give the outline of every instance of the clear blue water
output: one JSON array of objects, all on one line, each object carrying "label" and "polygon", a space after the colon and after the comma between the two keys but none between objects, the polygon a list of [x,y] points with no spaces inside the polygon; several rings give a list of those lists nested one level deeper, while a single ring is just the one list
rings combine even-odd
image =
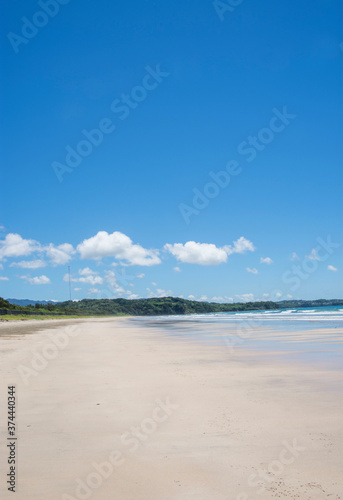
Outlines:
[{"label": "clear blue water", "polygon": [[216,313],[193,315],[163,316],[134,319],[142,322],[146,326],[158,328],[173,339],[182,341],[189,340],[205,344],[220,345],[228,349],[229,353],[234,353],[236,349],[248,349],[267,354],[273,351],[285,357],[310,361],[324,362],[334,367],[343,369],[343,306],[335,307],[292,309],[265,311]]}]

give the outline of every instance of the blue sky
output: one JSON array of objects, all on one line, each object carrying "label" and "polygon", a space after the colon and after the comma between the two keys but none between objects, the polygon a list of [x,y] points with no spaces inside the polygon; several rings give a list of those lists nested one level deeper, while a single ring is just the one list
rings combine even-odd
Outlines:
[{"label": "blue sky", "polygon": [[6,297],[65,300],[69,297],[66,273],[71,266],[72,298],[144,297],[170,295],[222,301],[298,298],[342,298],[342,63],[343,59],[342,4],[337,0],[235,2],[181,1],[82,2],[78,0],[48,1],[15,0],[2,7],[1,59],[6,72],[1,85],[1,145],[0,295]]}]

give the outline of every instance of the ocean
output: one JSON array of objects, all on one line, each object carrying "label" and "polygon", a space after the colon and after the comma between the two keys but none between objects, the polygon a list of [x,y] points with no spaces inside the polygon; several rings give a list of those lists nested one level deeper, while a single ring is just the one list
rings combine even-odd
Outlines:
[{"label": "ocean", "polygon": [[324,363],[335,368],[343,369],[343,307],[321,307],[313,308],[218,313],[132,318],[132,321],[139,321],[143,326],[158,329],[162,334],[179,341],[187,341],[224,347],[231,356],[243,349],[248,351],[266,355],[271,354],[295,360],[312,361]]}]

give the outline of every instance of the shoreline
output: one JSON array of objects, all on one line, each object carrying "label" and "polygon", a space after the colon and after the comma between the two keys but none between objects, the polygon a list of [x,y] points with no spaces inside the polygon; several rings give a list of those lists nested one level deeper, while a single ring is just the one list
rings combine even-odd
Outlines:
[{"label": "shoreline", "polygon": [[119,316],[115,317],[93,317],[71,318],[41,319],[14,320],[6,321],[0,321],[0,336],[12,333],[15,333],[14,330],[19,330],[18,334],[19,333],[25,334],[32,331],[39,331],[48,328],[52,329],[61,325],[75,324],[89,322],[98,322],[111,320],[124,320],[130,318],[127,316]]},{"label": "shoreline", "polygon": [[[77,320],[67,326],[68,320],[53,320],[43,325],[21,323],[18,331],[0,326],[3,360],[3,385],[16,384],[18,396],[18,489],[15,496],[19,500],[80,500],[82,491],[89,499],[158,500],[193,499],[200,500],[238,500],[287,498],[339,500],[342,492],[343,436],[341,428],[343,402],[337,386],[343,382],[343,372],[326,371],[314,364],[303,366],[299,363],[282,362],[271,354],[268,360],[241,350],[233,355],[218,346],[197,344],[187,340],[179,342],[162,335],[157,330],[133,324],[126,317]],[[30,374],[25,382],[18,372],[18,366],[32,367],[33,354],[48,352],[47,345],[59,336],[62,345],[63,335],[70,339],[36,375]],[[9,491],[1,490],[1,498],[12,498]]]}]

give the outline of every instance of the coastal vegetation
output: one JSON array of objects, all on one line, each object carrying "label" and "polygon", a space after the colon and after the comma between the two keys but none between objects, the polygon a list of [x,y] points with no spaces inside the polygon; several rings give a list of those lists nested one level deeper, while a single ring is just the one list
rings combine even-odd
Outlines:
[{"label": "coastal vegetation", "polygon": [[228,303],[202,302],[174,297],[153,298],[129,300],[124,298],[110,299],[85,299],[76,302],[71,301],[43,304],[38,303],[25,306],[15,305],[0,297],[0,311],[3,310],[3,314],[17,314],[37,315],[64,316],[122,316],[126,315],[137,316],[200,314],[210,313],[269,310],[296,308],[338,306],[343,306],[343,300],[338,299],[328,300],[321,299],[317,300],[290,300],[278,302],[268,301],[237,303]]}]

